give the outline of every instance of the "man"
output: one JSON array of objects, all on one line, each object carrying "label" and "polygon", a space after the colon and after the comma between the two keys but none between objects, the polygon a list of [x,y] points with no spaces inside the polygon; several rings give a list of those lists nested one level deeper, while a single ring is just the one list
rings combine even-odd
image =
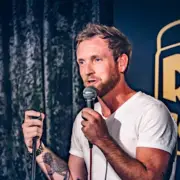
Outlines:
[{"label": "man", "polygon": [[[30,117],[33,116],[39,117],[41,113],[33,111],[26,111],[24,124],[22,124],[25,142],[29,152],[32,152],[32,139],[35,135],[39,137],[37,148],[40,148],[41,153],[37,157],[37,161],[42,169],[46,174],[48,178],[56,180],[63,179],[83,180],[88,179],[90,167],[89,157],[90,153],[88,143],[89,140],[93,145],[92,161],[92,180],[99,180],[103,179],[114,180],[118,179],[129,180],[162,180],[166,178],[169,170],[172,154],[176,144],[177,130],[175,122],[173,121],[169,112],[165,105],[161,102],[141,92],[136,92],[127,85],[125,78],[125,73],[128,67],[129,60],[132,52],[130,44],[128,40],[120,31],[113,27],[109,27],[95,24],[88,24],[86,28],[77,36],[77,61],[79,66],[80,74],[83,80],[85,87],[93,86],[97,89],[99,102],[95,104],[95,111],[89,108],[85,108],[78,114],[74,123],[71,143],[70,154],[68,165],[54,154],[40,142],[42,131],[43,122],[36,120],[31,121]],[[42,114],[42,119],[44,119],[44,114]]]}]

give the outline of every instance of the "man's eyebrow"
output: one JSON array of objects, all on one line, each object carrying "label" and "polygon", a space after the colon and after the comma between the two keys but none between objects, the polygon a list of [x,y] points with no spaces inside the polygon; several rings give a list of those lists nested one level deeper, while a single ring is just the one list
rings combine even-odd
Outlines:
[{"label": "man's eyebrow", "polygon": [[91,61],[92,60],[99,57],[99,55],[92,55],[91,57]]}]

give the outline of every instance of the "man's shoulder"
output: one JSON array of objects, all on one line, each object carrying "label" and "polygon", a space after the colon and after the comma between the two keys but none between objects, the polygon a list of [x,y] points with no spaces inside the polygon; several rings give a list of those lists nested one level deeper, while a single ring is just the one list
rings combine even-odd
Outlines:
[{"label": "man's shoulder", "polygon": [[[142,116],[143,122],[146,119],[151,119],[155,122],[158,121],[158,123],[165,123],[165,121],[167,122],[171,122],[173,118],[172,117],[170,110],[168,108],[165,103],[160,100],[157,99],[152,96],[145,93],[142,93],[140,98],[139,100],[139,104],[142,104],[138,107],[141,107]],[[138,105],[138,102],[137,103]]]},{"label": "man's shoulder", "polygon": [[148,94],[143,92],[139,92],[140,94],[137,99],[136,101],[136,105],[139,105],[143,107],[144,108],[149,108],[156,107],[156,108],[165,107],[166,109],[166,106],[163,102],[158,99],[157,99],[151,95]]}]

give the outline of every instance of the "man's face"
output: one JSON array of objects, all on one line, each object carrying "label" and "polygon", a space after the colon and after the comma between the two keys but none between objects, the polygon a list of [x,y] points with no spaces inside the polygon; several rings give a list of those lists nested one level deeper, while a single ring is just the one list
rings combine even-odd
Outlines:
[{"label": "man's face", "polygon": [[79,67],[81,77],[83,81],[85,87],[92,86],[93,86],[98,89],[98,94],[101,98],[102,97],[108,93],[109,91],[115,87],[117,83],[120,79],[120,74],[118,70],[118,65],[114,60],[111,50],[108,47],[108,45],[106,41],[98,37],[93,37],[92,39],[86,40],[80,43],[77,50],[77,60]]}]

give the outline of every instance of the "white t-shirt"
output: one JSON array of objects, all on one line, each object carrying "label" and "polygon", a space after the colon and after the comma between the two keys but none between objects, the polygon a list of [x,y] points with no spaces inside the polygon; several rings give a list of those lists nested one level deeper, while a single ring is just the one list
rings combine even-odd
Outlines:
[{"label": "white t-shirt", "polygon": [[[176,124],[171,117],[170,113],[164,104],[160,101],[146,94],[141,92],[137,92],[121,106],[109,117],[105,120],[110,134],[123,150],[128,153],[131,157],[136,158],[136,147],[148,147],[161,149],[170,153],[172,153],[176,143],[177,137],[177,129]],[[70,154],[83,158],[89,172],[89,159],[90,155],[88,141],[84,135],[81,129],[82,128],[81,121],[82,121],[81,112],[77,116],[74,123],[72,135],[71,142]],[[98,147],[94,145],[93,148],[92,180],[104,180],[105,175],[106,171],[106,159],[104,155]],[[106,180],[119,180],[121,179],[116,173],[108,163],[107,176]],[[95,103],[95,111],[99,112],[102,115],[100,103]]]}]

